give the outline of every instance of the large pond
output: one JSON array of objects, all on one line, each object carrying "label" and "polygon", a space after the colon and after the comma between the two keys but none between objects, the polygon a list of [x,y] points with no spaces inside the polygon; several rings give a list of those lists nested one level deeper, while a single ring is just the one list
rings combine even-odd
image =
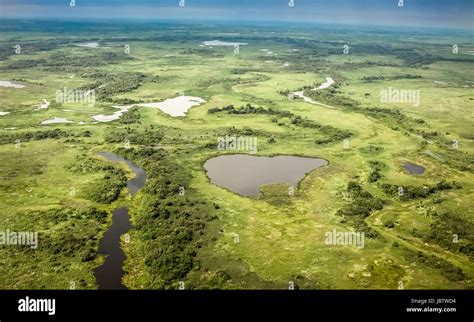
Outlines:
[{"label": "large pond", "polygon": [[286,183],[290,185],[295,186],[310,172],[320,167],[327,165],[327,161],[323,159],[292,156],[286,156],[264,157],[239,154],[234,155],[226,155],[213,158],[208,160],[204,165],[208,175],[212,182],[217,185],[228,189],[243,196],[254,197],[261,196],[260,187],[267,184]]},{"label": "large pond", "polygon": [[[103,264],[94,270],[94,273],[99,289],[127,289],[122,283],[122,278],[124,274],[123,264],[126,257],[120,245],[120,237],[134,227],[130,223],[130,216],[127,208],[117,208],[112,213],[112,224],[105,233],[99,244],[99,254],[107,255]],[[107,152],[102,152],[97,154],[112,162],[125,162],[134,173],[135,177],[127,182],[127,186],[130,193],[133,197],[139,190],[145,186],[147,178],[145,171],[130,161],[118,155]]]}]

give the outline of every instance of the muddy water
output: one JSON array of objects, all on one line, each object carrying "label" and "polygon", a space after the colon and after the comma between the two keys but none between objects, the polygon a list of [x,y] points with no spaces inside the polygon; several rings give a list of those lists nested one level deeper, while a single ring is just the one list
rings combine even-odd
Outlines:
[{"label": "muddy water", "polygon": [[208,160],[204,165],[208,175],[212,182],[217,185],[228,189],[243,196],[254,197],[260,196],[260,187],[267,184],[284,183],[295,186],[310,172],[320,167],[327,165],[327,161],[322,159],[291,156],[262,157],[239,154],[235,155],[226,155],[213,158]]}]

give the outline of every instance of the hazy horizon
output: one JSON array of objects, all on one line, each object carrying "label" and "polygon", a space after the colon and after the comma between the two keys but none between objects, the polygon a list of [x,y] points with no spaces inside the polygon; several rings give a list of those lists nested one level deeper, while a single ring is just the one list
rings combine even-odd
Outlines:
[{"label": "hazy horizon", "polygon": [[443,1],[439,0],[404,0],[403,8],[398,6],[399,0],[334,0],[330,1],[304,0],[294,0],[294,8],[288,5],[289,0],[258,0],[252,1],[244,0],[238,1],[220,0],[186,0],[184,8],[179,6],[179,0],[139,0],[135,1],[119,0],[105,0],[100,2],[89,0],[76,0],[74,7],[69,6],[71,0],[15,0],[4,0],[0,7],[0,18],[5,19],[37,18],[54,19],[92,19],[174,21],[218,21],[311,23],[350,25],[371,25],[393,27],[401,27],[473,29],[472,13],[474,9],[474,1],[464,0]]}]

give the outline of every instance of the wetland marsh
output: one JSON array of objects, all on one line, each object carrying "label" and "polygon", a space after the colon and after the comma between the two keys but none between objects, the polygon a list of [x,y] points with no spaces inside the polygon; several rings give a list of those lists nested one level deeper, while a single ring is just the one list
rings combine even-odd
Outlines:
[{"label": "wetland marsh", "polygon": [[[133,289],[216,289],[287,289],[290,282],[302,289],[398,289],[401,282],[405,289],[472,289],[474,285],[474,172],[473,93],[474,65],[472,36],[469,32],[415,28],[404,30],[310,24],[160,22],[86,20],[0,20],[0,103],[0,230],[39,231],[38,249],[0,246],[0,289],[68,289],[73,282],[78,290],[114,287]],[[326,244],[324,235],[334,231],[364,233],[363,247]],[[259,144],[252,151],[232,143],[219,147],[221,138],[249,139]],[[112,264],[112,281],[97,280],[96,269]],[[113,243],[111,254],[108,261],[103,246],[104,240]],[[58,100],[57,93],[75,93],[71,99]],[[461,49],[454,55],[453,43]],[[383,92],[391,95],[382,101]]]}]

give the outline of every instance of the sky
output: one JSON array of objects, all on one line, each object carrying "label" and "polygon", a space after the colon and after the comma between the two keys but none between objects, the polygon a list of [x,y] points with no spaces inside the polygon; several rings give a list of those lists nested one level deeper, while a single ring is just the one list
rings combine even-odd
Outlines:
[{"label": "sky", "polygon": [[[428,27],[449,28],[466,28],[474,30],[474,0],[294,0],[294,7],[289,6],[290,0],[75,0],[75,5],[70,7],[70,2],[74,0],[0,0],[0,19],[25,17],[74,19],[75,18],[91,18],[95,19],[108,18],[159,20],[167,19],[192,20],[200,19],[205,20],[265,21],[300,22],[375,25]],[[184,1],[184,7],[179,6],[179,1]],[[399,1],[403,2],[403,6],[399,6]]]}]

